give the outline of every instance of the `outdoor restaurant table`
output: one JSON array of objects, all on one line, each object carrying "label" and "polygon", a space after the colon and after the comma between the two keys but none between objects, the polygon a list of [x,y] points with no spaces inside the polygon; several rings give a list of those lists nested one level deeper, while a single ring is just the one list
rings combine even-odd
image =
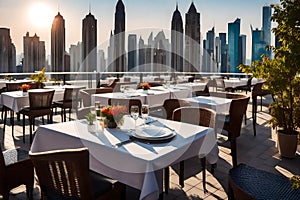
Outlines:
[{"label": "outdoor restaurant table", "polygon": [[[35,137],[31,147],[31,152],[35,153],[53,150],[69,149],[87,147],[90,153],[90,169],[135,188],[141,190],[140,199],[158,199],[160,193],[162,193],[163,178],[162,173],[163,169],[171,165],[195,156],[203,157],[208,155],[218,157],[218,153],[212,150],[216,143],[216,137],[213,129],[195,125],[156,118],[151,118],[152,122],[150,125],[144,125],[151,127],[167,127],[175,131],[176,135],[171,141],[164,143],[145,143],[134,140],[134,142],[127,143],[121,146],[116,147],[116,144],[125,141],[129,139],[129,131],[134,125],[133,119],[127,116],[124,121],[124,125],[120,128],[112,129],[106,128],[103,132],[97,131],[94,133],[89,132],[88,125],[85,120],[74,121],[63,123],[52,124],[39,126],[35,134]],[[138,119],[137,127],[141,127],[142,119]]]},{"label": "outdoor restaurant table", "polygon": [[[225,88],[234,88],[240,86],[247,85],[248,78],[240,78],[242,79],[234,78],[230,78],[232,79],[227,80],[229,79],[224,79]],[[251,83],[251,85],[255,85],[255,84],[260,82],[264,82],[264,79],[258,78],[252,78]]]},{"label": "outdoor restaurant table", "polygon": [[191,105],[197,107],[202,107],[209,108],[215,111],[219,114],[224,113],[229,113],[229,110],[232,99],[222,98],[223,97],[207,96],[196,96],[198,97],[187,98],[183,98],[183,100],[189,101]]},{"label": "outdoor restaurant table", "polygon": [[122,93],[120,92],[109,93],[97,94],[93,94],[91,97],[91,102],[93,106],[95,102],[96,101],[100,101],[100,103],[104,105],[108,105],[108,99],[112,98],[127,99],[140,99],[142,103],[143,104],[147,104],[151,107],[161,106],[163,103],[165,99],[169,99],[170,97],[170,92],[166,90],[160,91],[162,90],[157,90],[151,89],[146,92],[148,93],[145,92],[141,89],[137,90],[133,90]]},{"label": "outdoor restaurant table", "polygon": [[151,90],[154,91],[164,91],[169,93],[169,99],[178,98],[187,98],[192,97],[192,88],[183,85],[177,84],[179,85],[171,85],[167,87],[166,86],[162,86],[152,87]]},{"label": "outdoor restaurant table", "polygon": [[0,88],[6,87],[6,83],[29,83],[33,81],[34,80],[10,80],[12,81],[6,80],[0,80]]}]

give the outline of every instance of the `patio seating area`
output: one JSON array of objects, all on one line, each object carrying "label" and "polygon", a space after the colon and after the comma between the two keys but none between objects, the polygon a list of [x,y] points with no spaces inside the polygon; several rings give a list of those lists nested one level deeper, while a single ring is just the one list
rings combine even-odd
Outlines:
[{"label": "patio seating area", "polygon": [[[268,108],[268,104],[273,101],[270,95],[263,96],[263,101],[262,111],[258,109],[257,114],[256,137],[253,133],[252,114],[252,103],[251,92],[247,92],[247,96],[251,96],[248,104],[246,116],[247,116],[247,123],[242,123],[241,135],[236,139],[237,145],[237,164],[242,163],[276,174],[282,174],[288,178],[294,174],[300,174],[300,148],[299,144],[296,158],[292,159],[282,158],[279,154],[276,145],[277,136],[275,132],[271,127],[267,126],[267,122],[270,118]],[[229,171],[232,167],[232,158],[230,154],[230,143],[227,137],[228,136],[218,133],[219,159],[213,175],[210,171],[210,165],[207,165],[208,171],[206,171],[206,188],[208,192],[204,194],[202,183],[201,160],[197,158],[193,158],[185,161],[184,176],[184,189],[179,184],[179,164],[170,168],[170,188],[168,194],[164,194],[164,199],[228,199],[228,175]],[[3,150],[19,147],[26,150],[30,150],[29,136],[29,126],[26,126],[26,143],[23,143],[23,136],[22,121],[16,120],[14,126],[14,140],[12,136],[10,124],[6,126],[5,135],[1,137],[1,141]],[[21,186],[11,191],[10,199],[26,199],[26,190],[25,186]],[[126,199],[139,199],[139,191],[130,187],[126,187]],[[35,182],[33,194],[33,199],[40,199],[40,190],[35,177]],[[61,123],[61,117],[59,112],[53,118],[54,123]],[[0,126],[0,132],[3,133],[3,126]],[[36,126],[42,122],[37,119]],[[71,117],[75,118],[73,112]]]}]

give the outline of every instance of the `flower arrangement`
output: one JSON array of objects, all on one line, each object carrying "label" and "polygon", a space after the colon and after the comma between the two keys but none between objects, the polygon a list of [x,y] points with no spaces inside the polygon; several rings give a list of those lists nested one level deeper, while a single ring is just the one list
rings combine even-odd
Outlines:
[{"label": "flower arrangement", "polygon": [[31,86],[28,84],[22,84],[21,89],[22,91],[27,92],[30,88]]},{"label": "flower arrangement", "polygon": [[142,84],[141,82],[141,87],[143,90],[147,90],[151,88],[150,84],[147,82],[143,82]]},{"label": "flower arrangement", "polygon": [[88,113],[85,117],[86,119],[89,123],[89,125],[92,125],[96,119],[96,114],[89,112],[91,113]]},{"label": "flower arrangement", "polygon": [[126,106],[118,105],[115,105],[111,106],[107,106],[103,108],[102,108],[101,112],[101,116],[106,117],[108,124],[109,127],[109,123],[116,123],[118,125],[122,125],[123,121],[123,116],[127,113],[127,109]]}]

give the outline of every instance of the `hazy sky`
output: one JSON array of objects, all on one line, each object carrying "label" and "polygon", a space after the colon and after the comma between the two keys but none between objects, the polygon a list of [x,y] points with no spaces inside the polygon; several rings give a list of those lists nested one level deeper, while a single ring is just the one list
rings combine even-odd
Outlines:
[{"label": "hazy sky", "polygon": [[[16,47],[17,54],[23,53],[23,37],[28,31],[31,37],[36,33],[46,44],[46,55],[50,54],[50,35],[52,20],[59,10],[65,20],[66,36],[66,50],[69,51],[70,44],[76,44],[81,38],[82,19],[89,13],[89,5],[91,5],[91,12],[97,20],[98,28],[98,46],[105,49],[107,48],[106,42],[109,38],[110,32],[114,26],[114,19],[115,7],[117,0],[39,0],[0,0],[0,27],[10,28],[12,40]],[[247,34],[247,58],[251,57],[251,40],[250,23],[255,28],[261,28],[262,24],[262,6],[274,3],[279,3],[279,0],[252,0],[248,1],[242,0],[194,0],[197,11],[200,12],[201,28],[201,35],[205,38],[206,32],[214,26],[216,35],[220,32],[227,32],[228,22],[232,22],[237,18],[241,18],[241,34]],[[185,25],[185,13],[187,12],[192,0],[122,0],[125,5],[126,19],[126,31],[133,33],[143,34],[142,36],[146,43],[150,31],[154,29],[154,35],[160,30],[164,30],[169,31],[171,27],[171,21],[172,15],[176,7],[177,2]],[[41,4],[43,6],[36,6]],[[165,34],[169,37],[168,33]]]}]

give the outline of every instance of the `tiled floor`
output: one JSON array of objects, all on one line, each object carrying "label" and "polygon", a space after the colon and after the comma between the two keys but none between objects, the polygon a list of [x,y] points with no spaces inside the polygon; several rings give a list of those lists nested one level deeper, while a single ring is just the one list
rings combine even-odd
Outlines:
[{"label": "tiled floor", "polygon": [[[260,107],[258,107],[258,114],[257,137],[253,136],[253,132],[251,114],[251,101],[248,106],[247,117],[247,125],[243,124],[241,136],[237,139],[238,159],[238,163],[243,162],[261,169],[269,171],[277,174],[281,173],[288,177],[289,177],[293,174],[300,174],[300,146],[298,146],[298,154],[296,158],[292,159],[281,158],[276,147],[276,135],[272,129],[267,126],[267,120],[271,118],[268,114],[267,104],[263,106],[263,111],[260,111]],[[226,136],[219,135],[219,158],[214,176],[207,170],[207,186],[208,192],[204,193],[202,185],[202,179],[201,164],[199,159],[194,158],[185,162],[185,187],[181,188],[178,183],[178,166],[171,167],[171,186],[169,194],[164,194],[164,199],[174,199],[178,200],[185,199],[227,199],[227,177],[229,169],[232,168],[229,144],[226,140]],[[15,129],[15,139],[12,139],[10,126],[7,126],[6,133],[4,139],[4,144],[3,148],[9,148],[20,147],[25,149],[29,149],[29,133],[26,138],[26,144],[23,144],[22,139],[22,129],[21,122],[17,122]],[[26,199],[25,188],[21,186],[11,192],[11,199]],[[127,188],[127,199],[138,199],[139,196],[138,191],[131,188]],[[36,183],[34,193],[34,198],[39,200],[40,196],[38,185]],[[60,116],[55,116],[55,121],[60,122]],[[270,98],[268,96],[263,102],[270,102]],[[0,130],[1,134],[3,125],[1,125]]]}]

